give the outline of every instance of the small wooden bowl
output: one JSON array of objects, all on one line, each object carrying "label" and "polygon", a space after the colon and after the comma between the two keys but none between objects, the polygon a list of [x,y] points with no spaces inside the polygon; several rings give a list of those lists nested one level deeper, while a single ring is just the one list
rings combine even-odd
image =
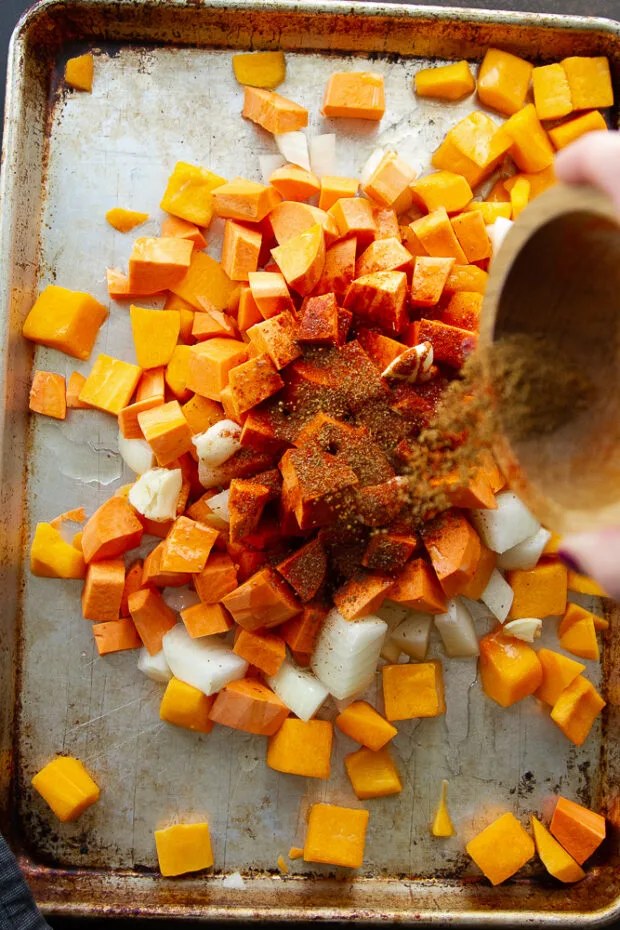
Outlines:
[{"label": "small wooden bowl", "polygon": [[490,377],[490,350],[500,338],[513,334],[542,335],[580,365],[594,387],[588,406],[553,432],[522,437],[512,430],[508,415],[502,418],[502,435],[498,437],[496,455],[511,484],[545,526],[560,534],[620,525],[620,219],[607,197],[594,187],[557,184],[532,202],[513,225],[492,265],[481,318],[480,349],[482,363]]}]

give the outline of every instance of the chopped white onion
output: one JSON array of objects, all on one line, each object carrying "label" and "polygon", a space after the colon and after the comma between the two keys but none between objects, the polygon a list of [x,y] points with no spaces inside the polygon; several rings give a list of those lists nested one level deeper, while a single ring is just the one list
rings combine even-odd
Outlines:
[{"label": "chopped white onion", "polygon": [[390,641],[396,644],[400,650],[413,659],[424,660],[428,650],[429,640],[432,618],[430,614],[416,611],[408,611],[409,615],[392,632]]},{"label": "chopped white onion", "polygon": [[215,516],[221,519],[226,523],[230,523],[229,500],[230,490],[225,490],[209,499],[208,506]]},{"label": "chopped white onion", "polygon": [[375,615],[386,622],[390,631],[399,625],[409,615],[410,610],[399,603],[386,599],[379,608],[375,611]]},{"label": "chopped white onion", "polygon": [[193,437],[192,441],[196,449],[199,459],[210,467],[216,467],[222,464],[232,457],[241,447],[240,439],[241,427],[235,422],[229,419],[224,419],[214,424],[203,433]]},{"label": "chopped white onion", "polygon": [[148,519],[158,522],[164,522],[175,518],[178,499],[182,486],[182,473],[180,469],[154,468],[141,475],[129,491],[128,500],[136,511]]},{"label": "chopped white onion", "polygon": [[367,685],[374,675],[388,627],[386,622],[372,615],[359,620],[346,621],[335,607],[327,616],[319,634],[311,660],[311,667],[317,677],[337,699],[344,699]]},{"label": "chopped white onion", "polygon": [[497,510],[480,509],[471,511],[471,516],[475,526],[486,545],[494,551],[501,554],[538,532],[541,525],[513,491],[503,491],[496,495]]},{"label": "chopped white onion", "polygon": [[148,652],[145,647],[141,647],[137,665],[138,669],[151,680],[162,683],[167,683],[173,677],[165,657],[163,650],[152,656]]},{"label": "chopped white onion", "polygon": [[149,444],[143,439],[126,439],[119,431],[118,442],[119,452],[126,465],[136,474],[141,475],[153,468],[155,464],[155,456]]},{"label": "chopped white onion", "polygon": [[514,222],[503,217],[498,217],[493,224],[485,226],[487,233],[491,242],[492,250],[493,259],[499,251],[504,240]]},{"label": "chopped white onion", "polygon": [[541,636],[542,630],[542,620],[534,618],[521,618],[509,622],[504,625],[503,630],[504,634],[517,638],[525,642],[532,643]]},{"label": "chopped white onion", "polygon": [[234,890],[245,890],[245,882],[240,872],[236,871],[225,877],[222,882],[222,886]]},{"label": "chopped white onion", "polygon": [[394,664],[398,663],[402,651],[399,645],[391,638],[387,638],[384,642],[379,656],[389,664]]},{"label": "chopped white onion", "polygon": [[279,151],[283,155],[287,162],[296,165],[309,171],[310,167],[308,144],[305,134],[301,131],[292,131],[279,134],[275,134],[274,138]]},{"label": "chopped white onion", "polygon": [[433,617],[436,627],[441,636],[446,654],[450,657],[473,657],[479,654],[478,641],[470,612],[459,597],[448,601],[447,612]]},{"label": "chopped white onion", "polygon": [[311,170],[319,179],[323,176],[331,176],[336,175],[336,135],[331,133],[314,136],[310,139],[309,146],[309,151]]},{"label": "chopped white onion", "polygon": [[276,675],[267,677],[267,683],[288,708],[302,720],[307,721],[313,717],[326,699],[329,693],[327,688],[309,671],[298,666],[289,659],[285,659]]},{"label": "chopped white onion", "polygon": [[275,171],[287,163],[285,159],[281,154],[265,154],[259,156],[259,163],[264,185],[269,185],[270,178],[274,171]]},{"label": "chopped white onion", "polygon": [[480,600],[484,603],[500,623],[504,623],[510,611],[514,597],[514,591],[507,582],[498,570],[494,569],[489,579],[487,586],[480,596]]},{"label": "chopped white onion", "polygon": [[505,570],[512,570],[516,569],[529,570],[535,567],[547,543],[551,537],[551,532],[542,527],[537,532],[520,543],[500,555],[497,562],[498,568]]},{"label": "chopped white onion", "polygon": [[362,187],[365,187],[379,165],[385,153],[384,148],[380,148],[373,151],[365,163],[360,174],[360,182]]},{"label": "chopped white onion", "polygon": [[208,696],[217,692],[227,684],[244,677],[249,663],[235,654],[230,647],[216,637],[212,636],[195,639],[191,638],[183,624],[177,624],[163,636],[163,649],[165,657],[174,676],[185,683],[198,689]]}]

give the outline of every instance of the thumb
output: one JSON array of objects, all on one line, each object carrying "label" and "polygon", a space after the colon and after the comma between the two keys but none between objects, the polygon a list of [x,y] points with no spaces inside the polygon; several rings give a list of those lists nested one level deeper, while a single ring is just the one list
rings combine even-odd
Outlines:
[{"label": "thumb", "polygon": [[620,600],[620,527],[592,533],[585,533],[568,536],[563,539],[558,554],[560,558],[568,568],[594,578],[613,599]]}]

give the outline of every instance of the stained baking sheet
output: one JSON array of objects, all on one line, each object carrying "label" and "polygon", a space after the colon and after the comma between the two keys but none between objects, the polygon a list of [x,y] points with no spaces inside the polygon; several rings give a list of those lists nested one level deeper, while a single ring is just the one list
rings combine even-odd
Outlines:
[{"label": "stained baking sheet", "polygon": [[[7,775],[3,783],[11,829],[36,892],[48,910],[84,913],[125,910],[206,917],[281,916],[361,917],[502,919],[533,911],[558,921],[565,912],[584,915],[613,906],[617,838],[610,841],[578,890],[547,885],[536,864],[516,882],[490,890],[463,854],[463,843],[501,811],[547,813],[557,792],[613,813],[618,731],[611,663],[619,648],[614,627],[606,642],[606,682],[596,663],[588,663],[587,676],[604,690],[611,707],[581,749],[570,745],[534,700],[503,711],[482,695],[474,660],[444,660],[447,712],[443,718],[401,723],[392,747],[404,782],[402,794],[361,805],[351,791],[342,760],[356,745],[337,730],[330,782],[280,775],[264,766],[265,740],[217,727],[206,737],[162,724],[157,713],[162,689],[137,673],[135,652],[100,658],[80,609],[80,583],[35,579],[22,570],[34,524],[80,504],[90,513],[130,477],[118,456],[115,420],[97,412],[72,410],[64,423],[24,415],[32,366],[66,374],[90,367],[45,348],[32,353],[17,334],[34,293],[49,282],[88,291],[111,307],[95,349],[135,362],[127,306],[108,302],[104,268],[126,266],[133,236],[122,236],[105,224],[104,213],[115,204],[151,213],[140,233],[156,235],[162,215],[157,204],[176,160],[206,165],[223,175],[260,179],[258,155],[276,151],[271,136],[240,118],[242,91],[232,76],[231,51],[253,47],[287,48],[287,79],[279,89],[310,111],[309,134],[336,131],[338,173],[356,175],[376,146],[392,146],[420,170],[451,124],[476,107],[473,99],[452,106],[414,98],[411,77],[430,57],[480,57],[488,43],[549,61],[570,53],[609,53],[618,77],[620,40],[611,24],[397,7],[261,5],[158,3],[46,2],[27,20],[14,44],[7,127],[3,209],[6,412],[3,497],[7,595],[2,650],[6,696],[3,733]],[[354,879],[347,871],[295,863],[291,879],[274,874],[277,856],[303,843],[305,813],[318,800],[371,809],[364,867]],[[28,783],[33,773],[59,751],[81,757],[103,790],[101,800],[74,825],[58,825]],[[217,877],[165,882],[155,876],[154,827],[207,818],[213,835]],[[385,75],[387,110],[381,124],[324,120],[319,113],[325,81],[334,70],[355,70],[367,66]],[[94,94],[69,93],[58,85],[63,62],[86,47],[96,49]],[[438,842],[428,832],[443,777],[448,778],[457,837]],[[247,876],[244,891],[227,890],[221,879],[237,869]],[[219,255],[221,225],[215,220],[209,232],[209,252]],[[61,890],[78,869],[78,894],[65,901]],[[556,648],[555,621],[546,621],[545,639]],[[481,612],[476,625],[482,634],[491,624]],[[333,704],[319,715],[333,718]],[[13,593],[16,568],[22,583]],[[431,654],[442,656],[435,639]]]}]

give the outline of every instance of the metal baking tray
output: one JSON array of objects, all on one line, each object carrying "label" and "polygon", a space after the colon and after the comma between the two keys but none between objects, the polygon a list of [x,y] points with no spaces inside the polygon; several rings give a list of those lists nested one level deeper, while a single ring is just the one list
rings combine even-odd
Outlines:
[{"label": "metal baking tray", "polygon": [[[365,863],[359,874],[295,863],[290,876],[277,874],[276,856],[303,842],[305,812],[318,799],[356,806],[341,759],[354,745],[338,732],[330,782],[281,775],[266,769],[264,740],[218,727],[207,738],[164,725],[157,716],[161,688],[138,675],[135,653],[99,658],[79,607],[80,583],[31,578],[26,553],[34,523],[81,504],[90,512],[124,480],[113,419],[90,411],[71,411],[65,424],[26,415],[32,365],[65,373],[88,368],[58,353],[34,348],[20,337],[21,325],[38,289],[51,281],[90,292],[106,303],[105,267],[125,264],[132,239],[115,234],[104,222],[105,209],[117,204],[152,212],[146,231],[158,229],[160,195],[173,164],[180,159],[207,165],[223,175],[258,178],[258,154],[274,150],[270,136],[240,118],[242,92],[232,76],[231,51],[280,48],[287,52],[288,75],[280,91],[310,108],[310,133],[336,129],[340,173],[358,172],[372,148],[388,142],[421,167],[450,125],[476,105],[474,99],[451,106],[414,99],[411,77],[425,59],[479,59],[490,44],[544,63],[572,54],[609,55],[620,99],[620,26],[605,20],[377,4],[154,0],[42,0],[19,23],[11,43],[3,157],[1,234],[2,449],[0,582],[4,597],[0,628],[0,804],[2,822],[44,912],[80,916],[130,914],[212,921],[306,919],[415,922],[601,924],[620,916],[620,800],[620,626],[614,621],[606,638],[602,671],[587,669],[609,701],[601,722],[580,750],[568,743],[532,700],[503,711],[485,698],[476,682],[475,661],[446,662],[448,712],[444,718],[402,724],[394,748],[405,784],[401,795],[372,802]],[[579,885],[560,887],[545,878],[537,863],[505,886],[490,888],[463,855],[464,842],[500,811],[547,812],[557,791],[604,811],[614,827]],[[85,762],[103,789],[101,800],[73,825],[59,825],[29,785],[32,774],[57,752],[72,752]],[[325,79],[334,70],[367,67],[385,74],[388,110],[381,124],[352,128],[319,117]],[[179,820],[207,818],[212,828],[216,873],[165,881],[157,873],[152,829]],[[63,91],[60,80],[66,58],[92,47],[96,55],[94,92],[88,95]],[[132,351],[127,309],[114,304],[96,348],[130,360]],[[448,778],[457,838],[436,841],[428,831],[442,776]],[[226,875],[239,869],[245,876],[244,889],[226,887]],[[210,233],[210,248],[218,248],[217,222]]]}]

